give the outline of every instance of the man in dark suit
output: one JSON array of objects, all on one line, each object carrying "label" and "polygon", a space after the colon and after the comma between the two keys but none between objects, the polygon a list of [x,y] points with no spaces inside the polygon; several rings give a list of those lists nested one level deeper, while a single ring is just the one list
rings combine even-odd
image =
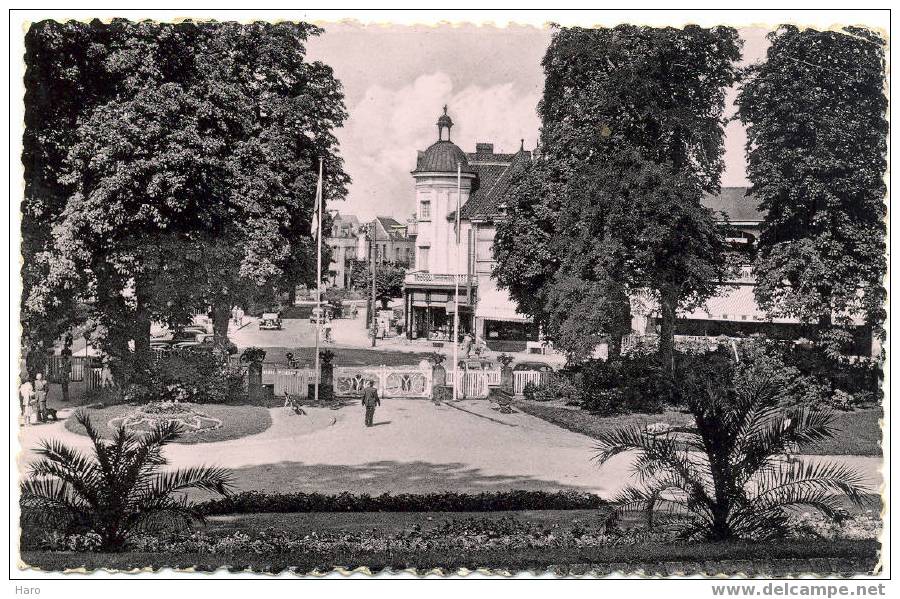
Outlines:
[{"label": "man in dark suit", "polygon": [[363,393],[362,402],[366,409],[365,414],[365,425],[369,427],[373,426],[373,420],[376,406],[380,406],[380,400],[377,391],[374,387],[374,381],[368,380]]}]

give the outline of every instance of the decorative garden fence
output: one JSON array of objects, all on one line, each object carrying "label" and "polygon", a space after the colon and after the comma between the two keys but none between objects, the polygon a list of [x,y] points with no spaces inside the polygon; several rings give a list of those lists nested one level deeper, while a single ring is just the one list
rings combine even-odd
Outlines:
[{"label": "decorative garden fence", "polygon": [[[333,370],[333,396],[342,398],[361,397],[368,381],[372,381],[381,398],[431,398],[433,383],[431,365],[424,366],[336,366]],[[311,368],[294,369],[271,363],[263,363],[263,385],[273,385],[274,395],[279,397],[289,395],[308,397],[309,386],[315,382],[315,371]],[[500,369],[470,370],[459,369],[455,372],[447,371],[446,384],[452,387],[455,379],[459,378],[458,396],[462,398],[488,398],[490,388],[500,386]],[[514,376],[514,394],[521,395],[528,381],[538,385],[547,382],[549,372],[525,371],[515,371]]]},{"label": "decorative garden fence", "polygon": [[424,368],[419,366],[382,366],[378,367],[334,367],[334,394],[339,397],[355,397],[360,396],[368,381],[372,380],[380,396],[386,398],[430,398],[432,394],[432,372],[430,366]]},{"label": "decorative garden fence", "polygon": [[[83,382],[85,379],[85,375],[95,362],[94,357],[76,356],[70,356],[71,369],[69,378],[69,382]],[[48,379],[53,382],[60,382],[63,368],[63,357],[58,355],[49,356],[47,374]]]}]

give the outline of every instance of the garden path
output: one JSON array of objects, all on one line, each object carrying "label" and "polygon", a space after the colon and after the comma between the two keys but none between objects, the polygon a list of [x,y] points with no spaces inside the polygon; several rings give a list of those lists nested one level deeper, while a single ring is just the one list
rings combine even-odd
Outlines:
[{"label": "garden path", "polygon": [[[453,491],[468,492],[517,489],[542,490],[578,489],[610,498],[628,482],[632,456],[620,454],[599,468],[592,459],[594,440],[524,413],[500,414],[486,401],[463,401],[458,405],[466,410],[419,400],[386,400],[376,413],[374,428],[364,427],[362,406],[352,405],[338,410],[306,408],[313,418],[293,415],[283,408],[272,408],[272,427],[261,433],[235,440],[194,445],[170,445],[165,451],[173,466],[212,464],[234,469],[241,489],[335,493],[343,491],[375,494]],[[62,422],[23,428],[20,439],[23,447],[34,448],[39,439],[52,437],[81,448],[90,446],[86,437],[67,431]],[[876,490],[881,480],[881,458],[853,456],[827,457],[805,456],[812,460],[832,460],[853,466],[867,479],[869,488]],[[29,450],[19,455],[20,465],[36,458]]]}]

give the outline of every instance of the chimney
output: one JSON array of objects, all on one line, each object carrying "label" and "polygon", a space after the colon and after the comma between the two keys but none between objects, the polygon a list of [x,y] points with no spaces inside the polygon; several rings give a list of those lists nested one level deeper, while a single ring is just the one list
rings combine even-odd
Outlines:
[{"label": "chimney", "polygon": [[492,155],[494,146],[493,143],[476,143],[476,154],[485,154]]}]

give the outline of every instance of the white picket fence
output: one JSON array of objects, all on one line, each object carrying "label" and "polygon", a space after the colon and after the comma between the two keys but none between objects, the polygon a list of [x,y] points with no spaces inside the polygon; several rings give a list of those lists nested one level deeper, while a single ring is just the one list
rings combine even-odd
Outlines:
[{"label": "white picket fence", "polygon": [[531,383],[537,386],[547,382],[550,372],[526,371],[514,371],[514,394],[518,396],[523,395],[524,389],[527,384]]},{"label": "white picket fence", "polygon": [[[308,396],[309,385],[315,382],[315,374],[313,369],[281,369],[271,373],[272,383],[274,387],[274,395],[279,396],[294,395],[304,397]],[[264,382],[266,377],[264,372]]]},{"label": "white picket fence", "polygon": [[466,398],[485,398],[489,396],[490,387],[495,387],[501,385],[500,369],[471,370],[457,369],[455,372],[451,370],[447,372],[447,377],[446,381],[448,385],[454,386],[457,379],[461,380],[462,384],[457,389],[458,396]]}]

